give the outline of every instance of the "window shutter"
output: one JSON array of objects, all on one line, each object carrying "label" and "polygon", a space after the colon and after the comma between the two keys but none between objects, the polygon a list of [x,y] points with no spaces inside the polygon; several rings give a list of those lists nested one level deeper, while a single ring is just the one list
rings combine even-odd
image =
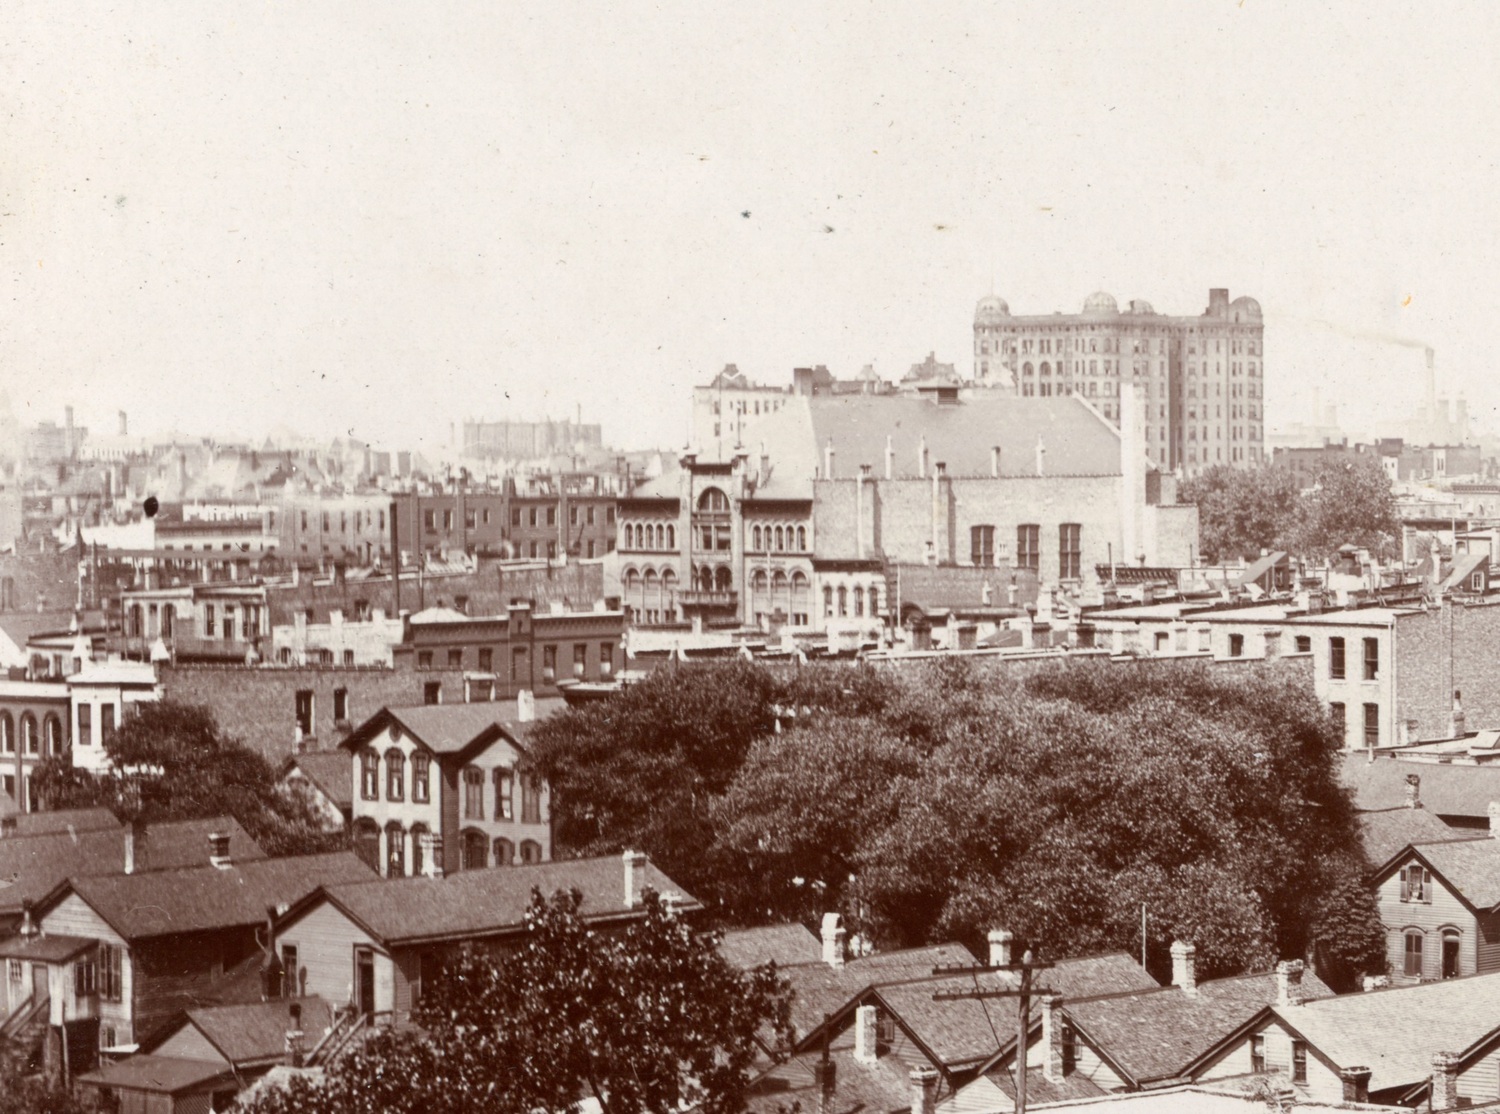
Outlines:
[{"label": "window shutter", "polygon": [[1422,872],[1422,900],[1426,903],[1431,903],[1432,899],[1432,883],[1430,871],[1424,869]]},{"label": "window shutter", "polygon": [[1404,869],[1400,872],[1401,888],[1400,900],[1408,903],[1411,899],[1410,874],[1408,870]]}]

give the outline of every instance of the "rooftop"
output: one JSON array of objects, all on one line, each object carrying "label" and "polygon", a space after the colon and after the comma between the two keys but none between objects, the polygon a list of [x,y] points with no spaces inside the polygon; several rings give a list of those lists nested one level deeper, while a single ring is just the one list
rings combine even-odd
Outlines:
[{"label": "rooftop", "polygon": [[350,754],[342,750],[330,751],[305,752],[288,759],[284,767],[284,772],[294,767],[300,769],[309,782],[341,809],[351,808],[353,803],[353,778]]},{"label": "rooftop", "polygon": [[1475,765],[1408,761],[1381,755],[1370,761],[1364,752],[1345,754],[1341,775],[1343,784],[1353,789],[1357,808],[1368,812],[1403,807],[1407,798],[1407,774],[1417,774],[1420,778],[1420,798],[1425,809],[1443,817],[1461,817],[1477,821],[1487,819],[1489,802],[1500,801],[1500,765]]},{"label": "rooftop", "polygon": [[362,746],[381,731],[392,720],[434,753],[440,755],[459,754],[483,739],[504,733],[517,734],[511,727],[518,720],[515,702],[476,702],[472,703],[438,704],[383,708],[339,743],[342,750],[351,750]]},{"label": "rooftop", "polygon": [[821,945],[817,936],[800,924],[786,924],[725,931],[719,946],[720,955],[733,966],[748,969],[774,961],[778,967],[819,962],[821,955]]},{"label": "rooftop", "polygon": [[228,1081],[233,1079],[232,1073],[225,1065],[201,1061],[145,1055],[134,1055],[116,1063],[108,1064],[77,1077],[80,1084],[170,1095],[219,1081],[221,1077]]},{"label": "rooftop", "polygon": [[[1378,811],[1362,813],[1357,816],[1361,844],[1367,860],[1372,867],[1380,867],[1409,844],[1464,838],[1465,833],[1450,827],[1429,810],[1400,807]],[[1470,838],[1480,838],[1477,832]]]},{"label": "rooftop", "polygon": [[294,1004],[300,1008],[300,1025],[310,1048],[330,1028],[333,1017],[333,1005],[320,997],[305,997],[296,999],[276,999],[250,1004],[207,1007],[188,1010],[180,1022],[163,1029],[142,1046],[142,1053],[149,1053],[187,1025],[194,1026],[235,1067],[284,1059],[286,1051],[286,1033],[292,1029],[290,1013]]},{"label": "rooftop", "polygon": [[1444,841],[1418,844],[1413,850],[1449,882],[1464,900],[1480,911],[1494,910],[1500,903],[1500,839],[1490,838],[1468,839],[1449,839]]}]

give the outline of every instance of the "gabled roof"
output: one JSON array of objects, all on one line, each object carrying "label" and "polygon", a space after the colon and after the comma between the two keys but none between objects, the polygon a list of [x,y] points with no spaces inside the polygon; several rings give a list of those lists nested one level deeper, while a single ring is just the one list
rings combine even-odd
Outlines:
[{"label": "gabled roof", "polygon": [[148,1054],[188,1026],[195,1027],[234,1067],[241,1068],[284,1059],[286,1052],[286,1034],[291,1028],[291,1009],[294,1004],[301,1008],[300,1025],[310,1048],[332,1025],[333,1006],[319,996],[295,999],[274,999],[251,1004],[219,1006],[190,1009],[174,1024],[165,1027],[141,1046],[141,1052]]},{"label": "gabled roof", "polygon": [[1270,1012],[1339,1068],[1361,1065],[1371,1068],[1370,1092],[1419,1083],[1432,1073],[1432,1055],[1439,1051],[1465,1052],[1473,1045],[1490,1037],[1500,1025],[1500,972],[1323,999],[1294,1007],[1274,1007]]},{"label": "gabled roof", "polygon": [[69,892],[74,892],[124,938],[129,940],[263,923],[268,907],[286,907],[323,885],[334,885],[375,877],[374,872],[350,852],[236,862],[225,868],[208,866],[106,876],[71,878],[49,894],[40,911],[43,915]]},{"label": "gabled roof", "polygon": [[[118,826],[112,829],[55,832],[51,834],[0,839],[0,914],[18,914],[25,900],[40,901],[67,878],[124,872],[125,844],[129,831]],[[229,834],[231,855],[244,862],[266,859],[266,853],[232,817],[209,818],[155,824],[134,833],[136,873],[176,869],[208,863],[208,835]]]},{"label": "gabled roof", "polygon": [[342,750],[302,753],[289,758],[283,766],[283,777],[294,767],[300,770],[307,780],[340,809],[350,809],[353,803],[353,775],[350,755]]},{"label": "gabled roof", "polygon": [[[1367,860],[1372,867],[1379,867],[1411,844],[1465,838],[1465,833],[1446,824],[1428,809],[1395,808],[1381,811],[1361,813],[1357,817],[1360,841]],[[1479,833],[1474,833],[1473,838],[1479,838]]]},{"label": "gabled roof", "polygon": [[1445,592],[1465,586],[1469,577],[1475,571],[1488,566],[1489,554],[1485,552],[1476,552],[1464,556],[1456,561],[1448,574],[1439,585],[1439,591]]},{"label": "gabled roof", "polygon": [[[557,891],[577,889],[584,896],[580,913],[585,919],[635,916],[640,908],[624,905],[624,875],[621,857],[608,856],[464,871],[441,878],[417,877],[355,881],[331,881],[295,904],[278,923],[277,932],[326,900],[387,947],[427,941],[475,939],[520,931],[534,889],[549,897]],[[653,864],[646,863],[643,884],[664,895],[674,893],[684,897],[683,909],[697,909],[700,904]]]},{"label": "gabled roof", "polygon": [[223,1065],[179,1058],[135,1055],[115,1063],[102,1065],[97,1069],[79,1076],[79,1084],[171,1095],[198,1087],[205,1087],[220,1080],[233,1081],[233,1072]]},{"label": "gabled roof", "polygon": [[881,1056],[873,1063],[863,1063],[853,1058],[853,1032],[847,1031],[834,1038],[829,1049],[829,1059],[833,1066],[835,1081],[833,1094],[826,1105],[820,1103],[815,1071],[823,1049],[809,1050],[769,1069],[752,1083],[749,1089],[748,1109],[756,1114],[773,1114],[792,1109],[797,1102],[803,1111],[823,1110],[825,1114],[896,1114],[910,1110],[912,1086],[907,1066],[894,1056]]},{"label": "gabled roof", "polygon": [[1411,761],[1380,757],[1371,762],[1364,753],[1345,754],[1341,775],[1341,783],[1353,789],[1356,808],[1368,811],[1402,808],[1407,800],[1407,774],[1420,775],[1420,797],[1426,809],[1441,816],[1457,816],[1485,821],[1489,802],[1500,801],[1500,764],[1467,764]]},{"label": "gabled roof", "polygon": [[821,945],[818,937],[801,924],[786,924],[725,931],[719,945],[719,954],[732,965],[744,969],[753,968],[773,961],[780,967],[798,964],[819,962],[821,955]]},{"label": "gabled roof", "polygon": [[950,943],[890,952],[878,953],[849,960],[840,969],[818,962],[786,968],[780,972],[790,982],[794,995],[790,1006],[795,1040],[800,1044],[829,1017],[837,1013],[870,988],[915,980],[931,980],[934,967],[945,965],[972,965],[975,961],[971,952],[961,944]]},{"label": "gabled roof", "polygon": [[473,748],[485,745],[504,733],[516,743],[515,734],[500,720],[505,705],[489,702],[422,705],[396,708],[384,707],[338,743],[341,749],[351,751],[360,748],[394,722],[431,751],[440,756],[460,755]]},{"label": "gabled roof", "polygon": [[97,807],[64,810],[16,813],[14,835],[18,837],[73,832],[116,830],[122,827],[121,821],[107,808]]},{"label": "gabled roof", "polygon": [[[1277,990],[1275,973],[1261,973],[1197,983],[1196,993],[1190,995],[1174,985],[1143,993],[1064,1001],[1063,1007],[1079,1036],[1127,1079],[1137,1085],[1174,1078],[1214,1045],[1276,999]],[[1307,997],[1330,998],[1333,992],[1309,970],[1302,977],[1301,993]]]},{"label": "gabled roof", "polygon": [[1478,913],[1500,908],[1500,839],[1486,837],[1475,839],[1460,838],[1420,844],[1404,848],[1385,862],[1374,875],[1377,882],[1382,881],[1403,864],[1414,859],[1420,860],[1446,883],[1451,890],[1470,908]]},{"label": "gabled roof", "polygon": [[0,958],[24,959],[44,963],[61,963],[84,951],[97,948],[98,940],[64,935],[16,935],[0,940]]}]

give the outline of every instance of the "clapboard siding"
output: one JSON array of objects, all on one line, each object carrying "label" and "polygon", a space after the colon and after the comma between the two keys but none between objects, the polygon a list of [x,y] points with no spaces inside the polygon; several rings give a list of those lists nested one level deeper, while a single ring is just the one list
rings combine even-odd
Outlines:
[{"label": "clapboard siding", "polygon": [[1472,1099],[1476,1104],[1482,1101],[1494,1101],[1500,1098],[1500,1051],[1478,1060],[1467,1070],[1461,1073],[1458,1080],[1458,1093],[1460,1097]]},{"label": "clapboard siding", "polygon": [[1408,929],[1420,929],[1424,935],[1422,978],[1431,980],[1441,978],[1442,950],[1442,929],[1456,929],[1460,936],[1460,975],[1476,974],[1478,933],[1474,916],[1439,876],[1433,875],[1432,902],[1401,901],[1401,868],[1416,860],[1409,855],[1378,887],[1377,895],[1382,923],[1387,933],[1388,972],[1394,983],[1413,983],[1419,980],[1404,975],[1405,934]]},{"label": "clapboard siding", "polygon": [[295,921],[278,929],[276,941],[278,950],[290,945],[297,947],[298,965],[306,974],[304,993],[309,996],[320,996],[335,1004],[352,1003],[354,995],[354,956],[356,946],[376,946],[372,938],[327,900],[320,901]]},{"label": "clapboard siding", "polygon": [[1500,914],[1488,913],[1476,918],[1476,933],[1477,973],[1485,973],[1500,971]]},{"label": "clapboard siding", "polygon": [[124,939],[96,912],[76,894],[69,893],[40,918],[39,926],[44,933],[94,939],[121,948],[122,993],[120,1002],[99,1001],[98,1012],[102,1026],[115,1028],[117,1043],[131,1043],[137,1039],[135,1028],[135,1007],[138,997],[135,957]]},{"label": "clapboard siding", "polygon": [[154,1055],[214,1063],[229,1063],[221,1053],[203,1034],[195,1025],[190,1022],[185,1024],[171,1036],[152,1050]]},{"label": "clapboard siding", "polygon": [[[1194,1081],[1206,1081],[1249,1075],[1252,1070],[1250,1051],[1253,1036],[1264,1037],[1265,1071],[1279,1073],[1290,1082],[1292,1075],[1292,1035],[1276,1018],[1268,1018],[1210,1063],[1194,1074]],[[1309,1049],[1307,1055],[1307,1084],[1294,1084],[1301,1099],[1329,1103],[1342,1102],[1343,1083],[1337,1071],[1331,1069]]]}]

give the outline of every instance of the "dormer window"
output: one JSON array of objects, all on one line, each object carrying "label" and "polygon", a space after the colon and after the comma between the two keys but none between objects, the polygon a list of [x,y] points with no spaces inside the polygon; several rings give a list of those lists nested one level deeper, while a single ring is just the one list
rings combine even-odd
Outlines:
[{"label": "dormer window", "polygon": [[1432,900],[1432,882],[1430,872],[1417,862],[1401,869],[1401,902],[1420,903],[1430,904]]}]

